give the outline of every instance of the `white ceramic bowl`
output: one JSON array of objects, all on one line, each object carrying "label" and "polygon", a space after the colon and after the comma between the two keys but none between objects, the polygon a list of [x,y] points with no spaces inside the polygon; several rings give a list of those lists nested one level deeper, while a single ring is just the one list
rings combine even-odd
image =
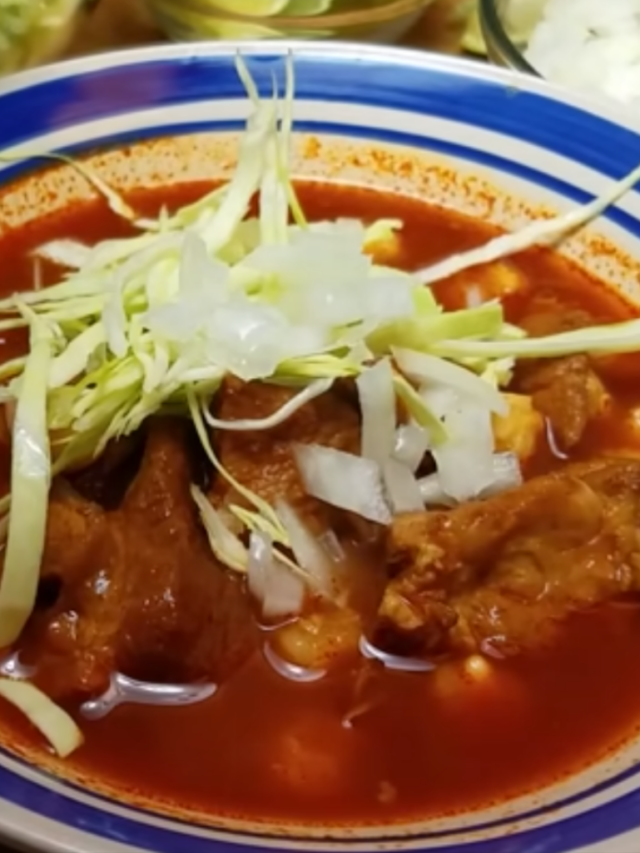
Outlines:
[{"label": "white ceramic bowl", "polygon": [[[498,69],[422,53],[344,44],[265,43],[178,46],[100,56],[31,72],[4,81],[0,90],[0,149],[28,152],[93,150],[92,163],[113,184],[122,189],[228,174],[248,106],[234,69],[234,55],[240,46],[261,87],[270,88],[273,71],[281,76],[285,51],[294,52],[297,74],[297,173],[397,189],[459,208],[508,227],[517,225],[543,206],[562,210],[604,188],[611,179],[630,171],[640,157],[640,126],[620,112]],[[16,754],[7,740],[0,754],[0,830],[7,839],[50,853],[120,853],[144,850],[160,853],[257,853],[266,849],[315,851],[436,850],[445,853],[629,853],[640,850],[640,743],[632,743],[579,775],[544,790],[482,812],[420,825],[368,827],[365,831],[255,825],[188,814],[157,805],[149,795],[126,800],[108,780],[66,775],[25,751]],[[632,191],[583,235],[570,241],[563,249],[640,300],[640,196]],[[0,171],[0,227],[25,222],[92,193],[86,183],[66,166],[40,176],[29,171],[36,163],[4,165]]]}]

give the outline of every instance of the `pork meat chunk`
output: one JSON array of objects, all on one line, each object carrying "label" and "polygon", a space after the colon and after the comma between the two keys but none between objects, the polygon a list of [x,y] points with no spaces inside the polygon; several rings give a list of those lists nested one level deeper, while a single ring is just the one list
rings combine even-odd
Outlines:
[{"label": "pork meat chunk", "polygon": [[[514,388],[520,392],[531,396],[534,405],[539,412],[548,418],[560,447],[567,450],[579,443],[590,421],[605,412],[610,404],[610,398],[588,355],[580,354],[560,358],[542,359],[521,363],[516,374]],[[568,331],[593,325],[595,321],[588,313],[580,310],[567,311],[561,309],[554,299],[540,299],[531,312],[520,324],[534,338]]]},{"label": "pork meat chunk", "polygon": [[54,604],[38,611],[27,631],[27,642],[38,658],[41,677],[55,695],[94,693],[104,688],[113,670],[146,680],[187,682],[202,678],[223,679],[257,648],[258,636],[243,585],[223,569],[212,556],[189,492],[191,466],[181,423],[161,419],[150,426],[141,467],[118,510],[108,512],[68,491],[57,489],[51,502],[42,576],[44,585],[57,581],[60,589]]},{"label": "pork meat chunk", "polygon": [[416,513],[396,518],[389,532],[387,544],[388,561],[391,574],[378,614],[377,635],[379,642],[394,651],[427,653],[468,652],[490,648],[510,655],[551,641],[558,625],[572,612],[640,591],[640,465],[639,461],[610,460],[571,466],[560,472],[533,479],[520,488],[484,501],[472,502],[450,511]]}]

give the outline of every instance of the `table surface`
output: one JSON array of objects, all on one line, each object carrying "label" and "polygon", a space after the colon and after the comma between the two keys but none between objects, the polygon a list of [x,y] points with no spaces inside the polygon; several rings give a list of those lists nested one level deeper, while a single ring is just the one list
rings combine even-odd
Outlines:
[{"label": "table surface", "polygon": [[[164,39],[148,17],[140,0],[101,0],[96,10],[81,22],[70,45],[63,57],[74,57],[118,48],[161,43]],[[469,7],[469,0],[435,0],[417,25],[404,40],[405,45],[439,52],[458,53],[460,40],[464,26],[463,10]],[[9,849],[0,843],[0,853],[13,853]]]}]

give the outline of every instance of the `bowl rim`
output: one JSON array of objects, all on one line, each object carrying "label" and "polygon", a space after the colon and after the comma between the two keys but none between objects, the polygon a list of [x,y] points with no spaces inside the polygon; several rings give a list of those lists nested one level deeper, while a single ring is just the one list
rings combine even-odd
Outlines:
[{"label": "bowl rim", "polygon": [[480,23],[485,42],[488,46],[493,41],[498,50],[513,68],[542,79],[542,75],[530,64],[521,52],[515,45],[504,28],[501,18],[497,8],[496,0],[479,0],[479,7]]},{"label": "bowl rim", "polygon": [[[230,21],[255,25],[279,27],[296,27],[307,31],[322,30],[332,27],[337,28],[351,27],[364,24],[374,25],[387,22],[395,18],[415,12],[432,4],[435,0],[391,0],[378,8],[358,9],[350,11],[309,16],[294,16],[283,14],[267,16],[248,15],[214,9],[204,14],[208,17],[212,15],[223,21]],[[201,0],[179,0],[179,5],[189,11],[203,13]],[[156,0],[147,0],[148,6],[153,6]],[[161,5],[172,0],[160,0]]]},{"label": "bowl rim", "polygon": [[[519,92],[534,93],[565,108],[581,110],[599,122],[613,122],[621,128],[631,129],[636,136],[640,134],[640,123],[619,104],[602,105],[591,96],[570,92],[537,76],[526,76],[514,70],[494,67],[456,57],[438,56],[421,50],[343,42],[313,42],[288,40],[264,42],[249,41],[154,46],[100,54],[22,73],[4,81],[0,89],[0,97],[19,94],[31,111],[30,87],[47,82],[79,78],[117,66],[127,66],[127,72],[134,71],[137,64],[152,64],[156,59],[181,65],[219,55],[231,61],[236,50],[245,51],[252,57],[284,57],[288,51],[299,51],[304,57],[321,58],[337,58],[356,64],[368,59],[375,59],[390,72],[415,67],[441,70],[465,80],[476,77],[503,87],[507,96]],[[119,849],[110,844],[96,842],[92,834],[90,845],[82,846],[82,839],[74,832],[71,847],[61,838],[47,839],[47,846],[41,849],[57,853],[105,853]],[[502,837],[504,847],[499,836],[478,848],[481,853],[496,853],[497,845],[504,851],[524,853],[525,849],[533,853],[534,847],[511,846],[519,843],[516,836],[507,832]],[[618,804],[625,815],[634,815],[634,803],[640,802],[640,789],[625,798],[616,799],[611,805]],[[13,824],[14,835],[22,844],[34,841],[25,817]],[[217,850],[226,853],[249,848],[233,845],[244,843],[236,838],[231,841],[211,842],[207,852]],[[586,823],[599,824],[598,816],[590,817],[591,809],[582,816],[581,828]],[[0,793],[0,835],[7,822],[2,815],[3,797]],[[568,836],[574,831],[572,823],[568,828],[563,824],[558,831]],[[130,846],[121,853],[133,853],[138,847]],[[615,843],[612,836],[607,836],[605,843]],[[371,851],[373,845],[355,849]],[[58,818],[57,829],[66,824]],[[598,851],[604,851],[596,837]],[[529,831],[546,830],[543,826]],[[635,850],[640,842],[636,835]],[[450,853],[463,853],[458,848]],[[530,125],[536,124],[534,115]],[[105,89],[96,89],[102,95]],[[285,849],[283,845],[274,849]]]}]

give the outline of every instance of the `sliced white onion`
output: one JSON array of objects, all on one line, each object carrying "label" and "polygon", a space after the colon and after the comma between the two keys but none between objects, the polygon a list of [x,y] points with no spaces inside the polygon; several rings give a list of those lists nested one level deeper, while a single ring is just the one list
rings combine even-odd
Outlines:
[{"label": "sliced white onion", "polygon": [[276,503],[276,512],[288,536],[291,549],[298,565],[308,573],[316,589],[323,594],[328,595],[332,592],[332,568],[329,556],[316,537],[312,534],[294,509],[286,501],[280,500]]},{"label": "sliced white onion", "polygon": [[80,269],[87,263],[92,251],[90,247],[80,241],[69,239],[60,239],[51,241],[36,248],[33,254],[38,258],[44,259],[61,266],[71,269]]},{"label": "sliced white onion", "polygon": [[326,674],[325,670],[310,669],[293,664],[280,657],[272,648],[269,643],[265,643],[263,649],[264,657],[277,674],[289,680],[302,683],[312,683],[321,680]]},{"label": "sliced white onion", "polygon": [[493,458],[494,440],[491,416],[489,410],[470,401],[456,400],[443,418],[450,438],[446,442],[433,448],[432,452],[436,465],[440,484],[446,494],[459,502],[471,499],[481,494],[494,480]]},{"label": "sliced white onion", "polygon": [[305,596],[304,582],[274,556],[272,541],[265,533],[253,531],[250,538],[248,570],[248,584],[250,592],[260,604],[263,617],[267,619],[275,619],[298,614],[301,612]]},{"label": "sliced white onion", "polygon": [[393,453],[393,457],[414,472],[418,469],[430,447],[429,437],[426,430],[416,424],[406,424],[399,427],[396,432]]},{"label": "sliced white onion", "polygon": [[[520,465],[517,455],[512,453],[499,453],[492,456],[493,473],[493,480],[475,496],[482,499],[490,497],[521,485],[523,480]],[[418,484],[423,502],[427,506],[437,506],[450,507],[455,506],[456,502],[443,488],[438,473],[433,473],[419,480]]]},{"label": "sliced white onion", "polygon": [[389,359],[383,359],[374,366],[363,371],[357,379],[362,421],[361,456],[377,461],[380,465],[389,457],[393,450],[395,441],[396,413],[396,400],[392,367]]},{"label": "sliced white onion", "polygon": [[322,534],[318,540],[323,549],[324,549],[334,563],[343,563],[346,559],[346,553],[334,531],[330,530]]},{"label": "sliced white onion", "polygon": [[399,656],[391,654],[380,649],[374,645],[363,635],[360,639],[359,646],[361,654],[366,658],[372,660],[376,660],[384,664],[387,669],[398,671],[419,673],[431,671],[435,669],[436,665],[432,662],[417,658]]},{"label": "sliced white onion", "polygon": [[15,680],[8,678],[0,678],[0,695],[24,714],[29,720],[45,737],[59,756],[65,758],[82,745],[84,739],[81,731],[72,718],[35,686],[26,681]]},{"label": "sliced white onion", "polygon": [[395,515],[405,513],[423,510],[424,504],[420,487],[413,472],[406,466],[390,457],[383,465],[383,476],[388,498]]},{"label": "sliced white onion", "polygon": [[334,506],[380,524],[389,525],[392,520],[392,514],[385,498],[381,468],[375,461],[318,445],[297,445],[294,451],[297,465],[307,493]]},{"label": "sliced white onion", "polygon": [[137,704],[167,707],[183,706],[199,703],[213,696],[217,690],[217,686],[213,684],[192,684],[180,685],[138,681],[119,673],[113,673],[108,688],[100,697],[84,702],[80,709],[84,717],[91,720],[100,720],[121,704]]},{"label": "sliced white onion", "polygon": [[510,489],[516,488],[522,485],[523,479],[519,459],[516,454],[509,452],[493,454],[493,462],[494,478],[493,482],[480,492],[480,497],[485,498],[499,494]]},{"label": "sliced white onion", "polygon": [[394,348],[393,352],[396,363],[405,376],[419,383],[437,383],[477,402],[490,411],[500,415],[508,415],[508,405],[503,395],[493,386],[467,369],[441,358],[412,350]]},{"label": "sliced white onion", "polygon": [[430,507],[452,507],[456,505],[456,501],[446,494],[443,490],[437,473],[433,473],[419,480],[418,484],[421,492],[421,496],[425,506]]}]

